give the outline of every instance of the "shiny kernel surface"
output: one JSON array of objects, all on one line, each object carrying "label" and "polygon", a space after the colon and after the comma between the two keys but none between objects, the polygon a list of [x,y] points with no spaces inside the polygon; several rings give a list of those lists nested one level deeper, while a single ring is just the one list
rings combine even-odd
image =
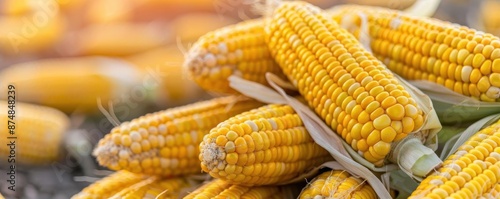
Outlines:
[{"label": "shiny kernel surface", "polygon": [[[269,22],[269,26],[265,29],[267,41],[274,41],[267,43],[271,53],[291,82],[298,82],[298,89],[307,102],[326,123],[351,145],[355,145],[359,153],[364,155],[366,159],[373,163],[378,162],[383,162],[387,154],[387,143],[391,143],[397,138],[402,139],[408,134],[417,130],[423,125],[424,114],[408,93],[389,70],[377,60],[375,56],[366,51],[353,35],[348,32],[318,8],[303,2],[287,2],[277,8]],[[394,122],[403,122],[404,128],[395,129],[390,125]],[[319,82],[320,79],[331,80],[328,86]],[[322,58],[323,54],[330,57],[329,62]],[[370,122],[371,126],[357,126],[354,124],[368,124]],[[415,45],[421,45],[421,40],[415,40]],[[379,42],[378,46],[383,46],[384,42]]]}]

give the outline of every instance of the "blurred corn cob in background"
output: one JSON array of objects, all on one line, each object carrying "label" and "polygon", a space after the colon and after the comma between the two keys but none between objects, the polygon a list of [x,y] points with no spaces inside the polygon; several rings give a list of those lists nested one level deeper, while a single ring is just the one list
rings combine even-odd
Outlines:
[{"label": "blurred corn cob in background", "polygon": [[164,107],[176,105],[181,105],[198,100],[206,95],[198,86],[195,82],[190,79],[182,68],[184,57],[181,51],[177,45],[171,45],[169,46],[161,47],[146,51],[146,52],[125,57],[124,59],[130,62],[144,73],[144,76],[150,76],[149,80],[154,81],[147,83],[153,87],[156,87],[152,97],[160,107]]},{"label": "blurred corn cob in background", "polygon": [[133,18],[134,5],[131,1],[127,0],[102,0],[98,1],[90,1],[88,7],[85,12],[84,17],[87,23],[92,24],[105,24],[118,23],[125,22]]},{"label": "blurred corn cob in background", "polygon": [[[48,9],[44,7],[34,6],[23,7],[23,6],[12,5],[5,8],[5,12],[12,14],[5,16],[0,16],[0,54],[15,55],[30,53],[43,53],[54,46],[60,39],[65,29],[66,23],[65,19],[61,15],[58,9]],[[5,2],[3,3],[12,4],[17,4],[12,1]],[[44,1],[37,1],[36,3],[44,5]]]},{"label": "blurred corn cob in background", "polygon": [[[70,124],[69,119],[65,114],[55,109],[47,107],[17,102],[13,106],[16,113],[8,114],[8,108],[9,102],[2,100],[0,103],[0,121],[4,126],[0,130],[0,136],[5,140],[5,144],[0,144],[0,162],[3,164],[12,163],[27,165],[45,165],[50,164],[58,160],[64,152],[62,148],[62,142],[66,132],[69,128]],[[8,128],[8,125],[13,125],[14,128]],[[15,137],[15,139],[10,139],[10,137]],[[13,121],[13,123],[8,121]]]},{"label": "blurred corn cob in background", "polygon": [[[6,69],[0,71],[0,87],[5,89],[10,83],[21,89],[17,94],[16,100],[24,102],[29,102],[57,108],[58,109],[68,113],[76,111],[87,113],[94,113],[98,111],[97,100],[99,97],[105,105],[110,100],[116,99],[129,92],[132,87],[138,84],[139,80],[139,71],[125,62],[113,59],[98,57],[83,57],[79,58],[53,59],[41,60],[13,65]],[[5,100],[5,94],[0,97]]]},{"label": "blurred corn cob in background", "polygon": [[467,140],[464,144],[460,146],[456,152],[445,160],[442,167],[434,172],[421,182],[410,198],[423,198],[421,197],[432,198],[458,197],[465,198],[498,198],[500,190],[499,181],[500,183],[500,130],[500,120],[495,123],[479,131]]},{"label": "blurred corn cob in background", "polygon": [[125,199],[142,198],[146,199],[167,198],[178,198],[179,196],[187,194],[182,191],[191,186],[186,179],[180,178],[163,178],[132,173],[125,171],[118,171],[92,184],[85,188],[79,193],[72,196],[72,199],[95,199],[116,198]]},{"label": "blurred corn cob in background", "polygon": [[126,171],[118,171],[104,178],[97,181],[83,189],[82,191],[72,197],[72,199],[86,199],[90,198],[97,199],[103,199],[108,198],[112,196],[120,191],[137,183],[148,178],[146,175],[136,174]]},{"label": "blurred corn cob in background", "polygon": [[333,198],[355,198],[372,199],[376,199],[377,195],[371,187],[367,182],[363,180],[350,175],[347,171],[333,170],[324,172],[311,181],[302,191],[299,197],[301,199]]},{"label": "blurred corn cob in background", "polygon": [[47,11],[47,9],[55,9],[61,11],[67,11],[75,7],[80,6],[84,2],[81,0],[75,0],[69,1],[55,0],[51,1],[47,0],[5,0],[0,3],[0,14],[11,16],[17,15],[17,16],[26,14],[35,10],[42,10]]},{"label": "blurred corn cob in background", "polygon": [[[400,12],[383,8],[368,7],[353,5],[334,7],[330,11],[336,21],[346,26],[357,37],[367,36],[371,39],[369,45],[376,57],[395,73],[409,80],[424,80],[434,82],[458,93],[484,101],[498,101],[500,97],[500,39],[488,33],[479,32],[466,27],[435,19],[410,16]],[[360,29],[362,18],[366,17],[369,32],[364,32]]]},{"label": "blurred corn cob in background", "polygon": [[500,1],[496,0],[482,0],[480,8],[479,13],[473,13],[479,15],[478,17],[480,21],[477,22],[481,24],[482,24],[482,29],[483,27],[486,32],[493,34],[497,36],[500,36],[500,16],[496,13],[500,8]]},{"label": "blurred corn cob in background", "polygon": [[125,188],[117,193],[110,198],[115,199],[134,199],[138,198],[149,199],[161,199],[180,198],[180,196],[188,194],[184,191],[190,186],[186,179],[181,177],[173,178],[163,178],[156,176],[152,176],[131,186]]},{"label": "blurred corn cob in background", "polygon": [[178,176],[188,174],[195,174],[201,172],[200,163],[197,156],[199,152],[198,144],[202,141],[204,135],[208,133],[210,129],[214,127],[219,123],[232,116],[245,111],[261,106],[262,104],[258,102],[242,96],[229,96],[200,102],[166,110],[146,115],[128,122],[126,122],[115,128],[101,140],[95,149],[94,154],[100,164],[114,170],[128,170],[135,173],[153,174],[165,176]]},{"label": "blurred corn cob in background", "polygon": [[[419,0],[400,0],[396,1],[390,0],[382,0],[378,1],[364,0],[345,0],[341,3],[353,4],[364,5],[376,6],[383,7],[400,10],[403,9],[407,8],[414,4],[414,3]],[[310,2],[313,3],[314,5],[314,2]]]},{"label": "blurred corn cob in background", "polygon": [[295,198],[290,196],[291,194],[291,190],[286,190],[290,188],[280,186],[273,186],[251,187],[239,185],[234,185],[223,180],[215,179],[200,187],[183,198],[186,199],[200,199],[233,198],[241,198],[264,199],[274,199]]},{"label": "blurred corn cob in background", "polygon": [[203,35],[209,32],[223,27],[228,26],[237,22],[237,20],[229,16],[222,17],[218,14],[207,12],[199,12],[186,15],[182,15],[178,17],[173,18],[170,22],[170,28],[175,38],[179,39],[183,42],[193,42]]},{"label": "blurred corn cob in background", "polygon": [[248,186],[276,184],[287,182],[332,159],[331,155],[313,140],[303,125],[302,121],[289,105],[269,105],[239,114],[219,124],[206,135],[200,145],[199,157],[202,169],[213,177],[222,179],[230,183]]}]

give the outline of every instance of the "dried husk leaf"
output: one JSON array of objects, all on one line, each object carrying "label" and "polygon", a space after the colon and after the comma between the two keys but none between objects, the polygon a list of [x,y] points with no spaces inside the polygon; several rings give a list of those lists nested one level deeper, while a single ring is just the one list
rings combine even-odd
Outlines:
[{"label": "dried husk leaf", "polygon": [[[457,151],[458,148],[462,145],[472,136],[482,129],[494,123],[500,119],[500,113],[496,113],[498,114],[491,115],[484,118],[476,122],[471,125],[460,134],[458,134],[459,136],[455,139],[451,139],[445,144],[451,146],[451,144],[453,144],[450,150],[448,151],[443,151],[442,158],[445,159]],[[446,153],[443,152],[448,152]]]},{"label": "dried husk leaf", "polygon": [[463,123],[473,122],[492,114],[499,113],[500,111],[500,102],[485,102],[454,92],[443,86],[432,82],[419,80],[417,81],[408,81],[413,85],[430,97],[433,102],[436,112],[441,122],[445,124],[459,125]]}]

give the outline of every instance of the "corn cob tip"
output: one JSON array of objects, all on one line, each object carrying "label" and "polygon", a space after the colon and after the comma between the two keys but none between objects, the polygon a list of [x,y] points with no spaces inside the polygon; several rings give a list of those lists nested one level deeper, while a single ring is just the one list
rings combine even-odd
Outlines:
[{"label": "corn cob tip", "polygon": [[201,145],[200,149],[202,152],[201,156],[202,160],[205,164],[209,170],[215,169],[213,168],[217,166],[217,165],[213,163],[218,163],[219,160],[224,160],[225,158],[225,152],[223,148],[214,143],[208,143],[210,144],[205,144]]},{"label": "corn cob tip", "polygon": [[220,93],[226,93],[233,94],[237,92],[229,86],[228,77],[234,75],[241,77],[245,79],[265,84],[266,80],[264,74],[267,72],[278,74],[282,74],[281,70],[273,60],[265,43],[264,32],[264,19],[252,19],[215,30],[204,35],[194,43],[192,48],[188,51],[183,65],[187,70],[194,81],[203,89]]}]

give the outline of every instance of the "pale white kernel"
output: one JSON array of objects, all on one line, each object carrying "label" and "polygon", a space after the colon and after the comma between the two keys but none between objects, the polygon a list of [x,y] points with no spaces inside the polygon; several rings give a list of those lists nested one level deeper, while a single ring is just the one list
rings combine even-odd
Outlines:
[{"label": "pale white kernel", "polygon": [[247,124],[251,127],[253,132],[257,132],[259,130],[257,124],[256,126],[255,122],[249,120],[245,122]]}]

